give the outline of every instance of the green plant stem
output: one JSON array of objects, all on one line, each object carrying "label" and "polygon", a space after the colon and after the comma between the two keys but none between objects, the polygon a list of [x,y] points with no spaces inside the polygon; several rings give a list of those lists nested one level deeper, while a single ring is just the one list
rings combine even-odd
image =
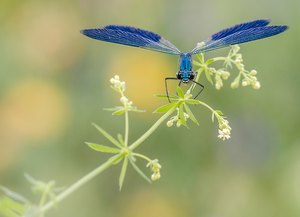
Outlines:
[{"label": "green plant stem", "polygon": [[128,141],[129,131],[129,123],[128,112],[126,109],[125,114],[125,135],[124,133],[125,137],[125,147],[129,146],[128,145]]},{"label": "green plant stem", "polygon": [[207,104],[203,102],[198,100],[199,103],[204,106],[210,110],[211,110],[211,112],[216,114],[215,110],[212,108]]},{"label": "green plant stem", "polygon": [[44,203],[45,204],[47,197],[47,196],[49,192],[49,187],[50,189],[49,182],[46,189],[46,190],[42,195],[42,196],[39,203],[39,207],[43,207]]},{"label": "green plant stem", "polygon": [[215,61],[224,61],[231,60],[229,61],[233,62],[230,58],[226,57],[216,57],[212,59]]},{"label": "green plant stem", "polygon": [[134,150],[136,148],[152,134],[161,124],[164,121],[174,112],[176,108],[174,107],[167,112],[156,122],[152,125],[147,132],[146,132],[138,139],[132,144],[129,147],[130,150]]},{"label": "green plant stem", "polygon": [[43,213],[47,211],[57,204],[70,195],[78,189],[96,176],[98,175],[111,166],[112,166],[116,159],[118,159],[124,153],[120,153],[109,159],[91,172],[80,179],[64,191],[56,197],[55,201],[50,201],[42,207],[41,207],[40,211]]},{"label": "green plant stem", "polygon": [[147,162],[151,162],[151,159],[141,154],[137,153],[132,153],[133,156],[139,157],[147,161]]},{"label": "green plant stem", "polygon": [[[80,179],[60,194],[56,197],[55,201],[50,201],[46,204],[40,208],[40,212],[43,213],[54,207],[54,205],[60,202],[78,189],[96,176],[98,175],[111,166],[112,166],[116,159],[117,159],[123,155],[123,153],[120,153],[111,158],[101,165]],[[176,108],[174,107],[167,112],[156,122],[152,125],[147,132],[146,132],[137,140],[129,147],[132,151],[136,148],[152,134],[162,123],[164,121],[174,112]],[[129,129],[128,118],[128,112],[126,112],[125,115],[125,144],[127,143],[128,145],[128,133]]]}]

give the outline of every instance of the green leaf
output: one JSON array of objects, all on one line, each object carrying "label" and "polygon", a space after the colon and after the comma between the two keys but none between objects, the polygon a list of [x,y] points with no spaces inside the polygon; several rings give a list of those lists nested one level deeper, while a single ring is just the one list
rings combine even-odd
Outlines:
[{"label": "green leaf", "polygon": [[29,203],[29,200],[24,197],[24,196],[9,189],[5,187],[1,186],[0,187],[0,188],[4,193],[6,195],[12,199],[16,201],[18,201],[22,203]]},{"label": "green leaf", "polygon": [[177,87],[177,93],[180,98],[184,98],[184,94],[182,88],[181,89],[178,85]]},{"label": "green leaf", "polygon": [[219,115],[223,115],[223,112],[220,110],[215,110],[215,112]]},{"label": "green leaf", "polygon": [[125,143],[122,135],[120,134],[118,134],[117,137],[119,141],[120,144],[124,147],[125,147]]},{"label": "green leaf", "polygon": [[137,107],[133,107],[129,109],[129,111],[138,112],[145,112],[145,110],[139,109]]},{"label": "green leaf", "polygon": [[111,114],[115,115],[120,115],[124,114],[126,110],[123,108],[121,109],[116,111]]},{"label": "green leaf", "polygon": [[112,143],[117,146],[117,147],[122,148],[122,147],[116,139],[115,139],[109,134],[100,127],[97,125],[93,123],[92,125],[105,137]]},{"label": "green leaf", "polygon": [[209,59],[205,62],[206,64],[207,65],[208,65],[214,62],[214,60],[213,59]]},{"label": "green leaf", "polygon": [[113,108],[103,108],[103,110],[108,111],[116,111],[121,109],[125,107],[122,106],[117,106]]},{"label": "green leaf", "polygon": [[213,82],[212,77],[209,70],[207,69],[204,70],[206,78],[213,86]]},{"label": "green leaf", "polygon": [[122,187],[125,177],[128,164],[128,157],[125,157],[123,162],[121,171],[119,179],[119,189],[121,192]]},{"label": "green leaf", "polygon": [[184,104],[185,109],[190,118],[195,124],[199,125],[198,121],[197,120],[188,106],[189,105]]},{"label": "green leaf", "polygon": [[96,151],[107,153],[118,153],[122,150],[119,149],[106,146],[94,143],[90,143],[86,142],[87,145],[92,149]]},{"label": "green leaf", "polygon": [[150,179],[145,175],[141,169],[139,169],[139,168],[135,163],[132,158],[129,158],[129,160],[131,164],[138,174],[147,181],[147,182],[152,183]]},{"label": "green leaf", "polygon": [[112,157],[108,159],[112,160],[112,164],[115,165],[119,163],[124,157],[124,154],[117,154]]},{"label": "green leaf", "polygon": [[204,63],[204,57],[203,53],[198,54],[196,55],[200,63]]},{"label": "green leaf", "polygon": [[30,175],[26,173],[24,175],[28,182],[34,187],[34,186],[37,187],[43,186],[47,185],[47,183],[40,181],[34,178]]},{"label": "green leaf", "polygon": [[189,104],[196,105],[201,104],[199,100],[191,99],[188,99],[184,100],[184,102]]},{"label": "green leaf", "polygon": [[19,202],[15,201],[12,199],[8,197],[3,197],[1,198],[0,199],[0,216],[5,217],[17,217],[24,216],[24,213],[27,206],[28,208],[28,205],[23,204]]},{"label": "green leaf", "polygon": [[155,113],[163,113],[167,112],[178,105],[178,102],[172,102],[174,103],[170,103],[162,106],[158,108],[153,112]]}]

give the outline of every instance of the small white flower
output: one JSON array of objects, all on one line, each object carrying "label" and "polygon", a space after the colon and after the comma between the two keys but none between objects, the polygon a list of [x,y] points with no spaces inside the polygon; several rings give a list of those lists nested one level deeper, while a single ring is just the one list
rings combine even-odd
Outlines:
[{"label": "small white flower", "polygon": [[221,77],[225,80],[227,80],[230,75],[231,74],[227,71],[222,70],[221,73]]},{"label": "small white flower", "polygon": [[116,90],[117,91],[119,91],[124,92],[125,90],[125,83],[124,81],[120,81],[120,77],[117,75],[114,76],[114,77],[110,79],[110,83],[112,84],[112,88]]},{"label": "small white flower", "polygon": [[254,76],[257,75],[257,71],[255,70],[251,70],[250,73],[250,75]]},{"label": "small white flower", "polygon": [[128,98],[124,96],[123,95],[120,99],[121,102],[125,105],[129,104],[128,103]]},{"label": "small white flower", "polygon": [[158,159],[155,159],[151,161],[147,164],[147,167],[151,167],[150,168],[153,173],[151,176],[151,180],[154,181],[158,180],[161,176],[160,173],[160,169],[163,167],[158,163]]},{"label": "small white flower", "polygon": [[259,81],[256,81],[253,86],[253,89],[257,90],[260,89],[261,86]]},{"label": "small white flower", "polygon": [[174,123],[173,121],[169,120],[167,123],[168,128],[169,127],[172,127]]},{"label": "small white flower", "polygon": [[161,176],[160,173],[153,173],[151,176],[151,180],[154,181],[158,181],[156,180],[160,179]]},{"label": "small white flower", "polygon": [[220,90],[222,86],[220,82],[216,82],[218,83],[215,83],[215,88],[218,90]]},{"label": "small white flower", "polygon": [[223,141],[226,140],[230,139],[231,138],[230,135],[230,130],[226,128],[222,130],[219,129],[218,132],[219,133],[218,138],[222,139]]},{"label": "small white flower", "polygon": [[249,81],[247,80],[243,80],[242,83],[243,88],[244,87],[248,85],[249,85]]}]

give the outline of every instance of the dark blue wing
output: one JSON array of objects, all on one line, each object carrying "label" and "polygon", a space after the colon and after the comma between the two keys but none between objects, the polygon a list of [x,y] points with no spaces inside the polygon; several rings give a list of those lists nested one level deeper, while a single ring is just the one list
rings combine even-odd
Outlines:
[{"label": "dark blue wing", "polygon": [[86,29],[81,31],[81,33],[91,38],[103,41],[132,46],[139,47],[147,49],[165,53],[178,55],[181,53],[173,44],[157,34],[149,31],[129,26],[108,25],[102,28],[94,29]]},{"label": "dark blue wing", "polygon": [[248,29],[257,27],[266,26],[270,23],[270,20],[266,19],[259,19],[261,20],[256,20],[243,23],[239,24],[236,25],[222,30],[221,31],[214,34],[211,37],[212,40],[218,40],[234,33],[237,32]]},{"label": "dark blue wing", "polygon": [[259,27],[254,27],[246,29],[239,31],[235,31],[232,33],[228,35],[224,36],[225,35],[224,31],[222,34],[222,31],[218,33],[219,35],[214,34],[210,39],[204,42],[200,43],[193,49],[191,53],[194,54],[200,53],[222,48],[232,45],[239,44],[255,40],[257,40],[272,36],[280,33],[285,31],[288,27],[286,26],[263,26]]}]

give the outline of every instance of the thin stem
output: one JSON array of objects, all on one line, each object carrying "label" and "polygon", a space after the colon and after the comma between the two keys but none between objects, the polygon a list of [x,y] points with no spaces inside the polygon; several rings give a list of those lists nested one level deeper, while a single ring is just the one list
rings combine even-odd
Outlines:
[{"label": "thin stem", "polygon": [[216,113],[214,109],[212,108],[207,104],[203,102],[198,100],[198,102],[202,105],[206,107],[214,113]]},{"label": "thin stem", "polygon": [[216,57],[212,59],[215,61],[221,61],[232,60],[228,57]]},{"label": "thin stem", "polygon": [[95,177],[111,166],[112,166],[116,159],[117,159],[123,155],[124,154],[120,153],[109,159],[91,172],[80,179],[64,191],[60,194],[57,196],[55,201],[50,201],[42,207],[41,207],[40,211],[43,213],[47,211],[52,208],[55,204],[60,202],[67,197],[77,190],[82,186]]},{"label": "thin stem", "polygon": [[42,194],[42,196],[39,203],[39,207],[41,207],[45,204],[49,191],[50,187],[48,182],[45,192]]},{"label": "thin stem", "polygon": [[125,135],[124,133],[125,137],[125,147],[129,146],[128,145],[128,141],[129,129],[129,121],[128,114],[128,110],[126,110],[125,113]]},{"label": "thin stem", "polygon": [[147,157],[144,155],[137,153],[132,153],[133,156],[139,157],[149,162],[151,162],[151,159]]},{"label": "thin stem", "polygon": [[161,124],[164,121],[175,111],[176,107],[174,107],[164,114],[157,122],[152,125],[147,132],[146,132],[138,139],[131,145],[130,144],[129,149],[134,150],[136,148],[152,134]]},{"label": "thin stem", "polygon": [[215,110],[205,103],[200,101],[198,101],[200,104],[206,107],[210,110],[211,110],[211,111],[215,116],[217,119],[219,123],[219,124],[224,120],[223,117],[218,114],[219,113],[215,111]]}]

